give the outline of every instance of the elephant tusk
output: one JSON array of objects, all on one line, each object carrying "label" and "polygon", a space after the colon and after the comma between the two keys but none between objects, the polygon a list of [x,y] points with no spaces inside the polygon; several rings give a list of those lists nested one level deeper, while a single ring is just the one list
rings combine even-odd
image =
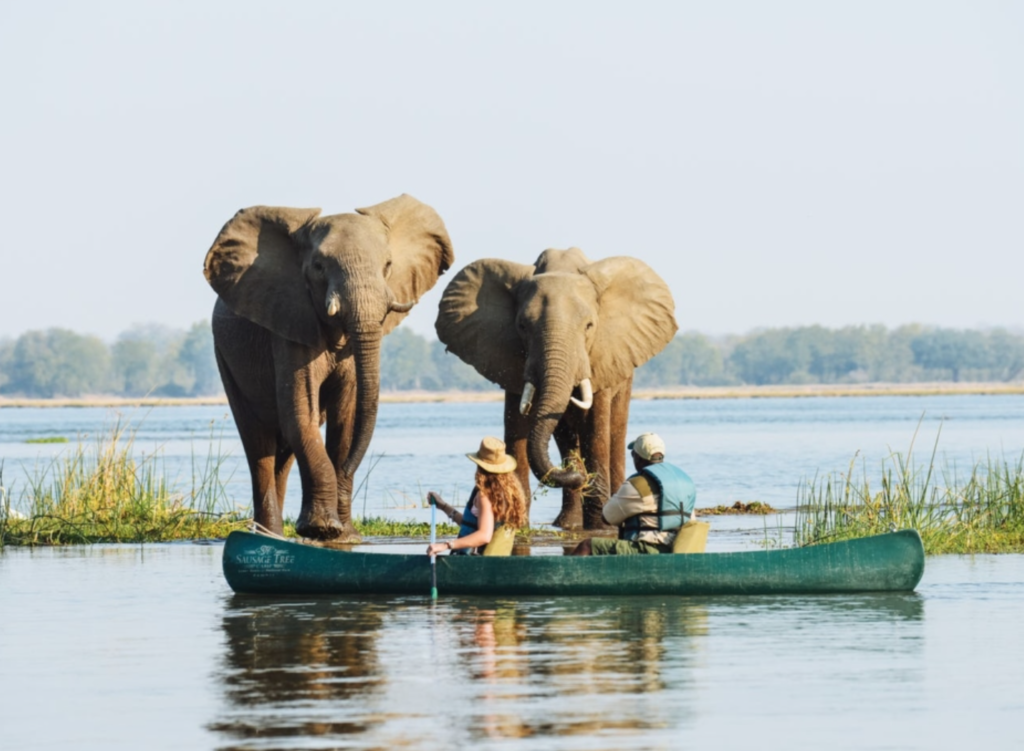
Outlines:
[{"label": "elephant tusk", "polygon": [[520,405],[520,413],[525,416],[529,414],[532,404],[533,397],[536,390],[534,384],[527,382],[524,389]]},{"label": "elephant tusk", "polygon": [[585,379],[579,383],[582,399],[578,400],[574,397],[569,397],[573,404],[584,410],[588,410],[593,405],[593,391],[590,379]]},{"label": "elephant tusk", "polygon": [[340,297],[337,292],[330,292],[326,299],[327,311],[327,316],[330,317],[337,315],[341,308]]},{"label": "elephant tusk", "polygon": [[405,313],[409,312],[416,303],[416,301],[412,301],[404,303],[400,303],[392,301],[389,305],[389,311],[392,312]]}]

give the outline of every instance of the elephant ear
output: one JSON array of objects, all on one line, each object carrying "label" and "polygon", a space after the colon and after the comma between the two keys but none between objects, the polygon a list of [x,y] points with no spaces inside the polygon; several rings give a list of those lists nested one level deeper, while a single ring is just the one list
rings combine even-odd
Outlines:
[{"label": "elephant ear", "polygon": [[519,284],[533,275],[534,267],[498,259],[481,259],[468,265],[458,272],[444,291],[435,325],[437,334],[448,350],[476,369],[481,375],[505,389],[518,393],[522,392],[526,352],[516,328],[517,298],[516,291]]},{"label": "elephant ear", "polygon": [[[370,207],[357,209],[358,213],[381,221],[385,228],[392,257],[392,267],[388,285],[398,303],[416,302],[435,285],[440,275],[449,269],[454,261],[454,256],[451,241],[443,221],[434,209],[409,195],[405,194]],[[385,317],[384,335],[394,329],[408,314],[392,311]]]},{"label": "elephant ear", "polygon": [[316,348],[320,342],[320,327],[315,311],[311,304],[302,271],[303,247],[294,234],[318,216],[321,209],[303,209],[257,206],[240,210],[223,228],[205,257],[204,274],[210,285],[233,312],[289,340]]},{"label": "elephant ear", "polygon": [[593,263],[581,270],[594,283],[598,296],[599,316],[594,342],[590,350],[594,389],[605,388],[625,380],[635,369],[659,353],[672,339],[678,329],[674,316],[674,302],[668,285],[645,263],[632,257],[613,257]]},{"label": "elephant ear", "polygon": [[585,267],[593,262],[585,256],[582,250],[574,246],[565,250],[555,249],[548,249],[542,252],[535,263],[536,270],[535,274],[554,272],[579,273]]}]

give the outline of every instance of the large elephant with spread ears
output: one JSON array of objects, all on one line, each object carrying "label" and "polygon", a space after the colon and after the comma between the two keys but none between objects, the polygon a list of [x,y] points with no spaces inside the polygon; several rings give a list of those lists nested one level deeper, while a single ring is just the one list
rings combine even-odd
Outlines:
[{"label": "large elephant with spread ears", "polygon": [[[444,293],[436,323],[437,334],[448,349],[505,390],[505,442],[518,461],[521,480],[527,489],[530,469],[544,484],[563,488],[562,509],[554,523],[564,528],[598,528],[604,526],[601,513],[605,500],[625,478],[625,441],[634,369],[661,351],[677,332],[672,295],[666,283],[644,262],[631,257],[613,257],[592,263],[579,248],[544,251],[533,266],[489,258],[469,264],[452,279]],[[554,436],[564,466],[554,467],[549,457],[549,441]]]},{"label": "large elephant with spread ears", "polygon": [[[280,534],[287,477],[293,461],[297,458],[302,484],[302,505],[296,528],[302,536],[324,539],[356,537],[350,514],[353,477],[365,453],[374,430],[378,406],[381,338],[395,327],[453,261],[452,245],[442,220],[433,209],[406,194],[357,212],[320,217],[320,210],[258,206],[240,210],[222,229],[205,258],[205,277],[219,296],[213,312],[213,332],[218,366],[244,448],[252,478],[255,520]],[[326,445],[319,429],[326,421]]]}]

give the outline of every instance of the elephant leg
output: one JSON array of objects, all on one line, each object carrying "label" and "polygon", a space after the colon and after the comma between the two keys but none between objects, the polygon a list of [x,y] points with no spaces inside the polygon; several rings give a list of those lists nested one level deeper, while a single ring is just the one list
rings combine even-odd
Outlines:
[{"label": "elephant leg", "polygon": [[354,439],[356,392],[356,383],[354,371],[350,377],[333,378],[326,384],[322,394],[326,417],[326,449],[334,464],[337,482],[337,513],[339,521],[343,527],[342,540],[346,542],[356,542],[360,539],[352,521],[352,495],[354,478],[347,475],[344,471],[344,465],[349,456]]},{"label": "elephant leg", "polygon": [[279,535],[283,532],[282,516],[274,479],[274,468],[277,443],[275,438],[276,429],[268,425],[254,414],[241,389],[234,378],[222,353],[216,348],[215,354],[218,367],[229,403],[243,447],[251,477],[253,500],[253,513],[255,522]]},{"label": "elephant leg", "polygon": [[594,394],[593,404],[586,414],[580,438],[582,452],[588,473],[593,479],[585,486],[583,498],[583,525],[585,529],[601,529],[608,528],[602,517],[603,506],[613,491],[610,482],[609,467],[610,427],[610,417],[612,397],[608,390],[601,390]]},{"label": "elephant leg", "polygon": [[337,478],[335,469],[323,442],[320,432],[319,384],[313,379],[309,369],[299,368],[292,372],[278,373],[278,408],[283,438],[292,449],[299,467],[302,486],[302,506],[295,528],[300,536],[317,539],[333,539],[343,535],[344,529],[337,515]]},{"label": "elephant leg", "polygon": [[615,389],[610,406],[609,449],[609,465],[610,487],[613,493],[626,479],[626,452],[627,434],[633,377],[632,375]]},{"label": "elephant leg", "polygon": [[532,499],[530,489],[530,470],[527,453],[529,429],[529,418],[520,414],[520,405],[521,395],[505,391],[504,421],[506,452],[515,458],[517,465],[516,472],[522,486],[526,501],[526,511],[528,520]]},{"label": "elephant leg", "polygon": [[[571,413],[579,410],[568,411],[554,428],[553,436],[563,461],[572,457],[581,457],[579,436],[580,430],[580,421]],[[562,487],[562,509],[552,524],[563,529],[578,529],[583,526],[583,488]]]},{"label": "elephant leg", "polygon": [[289,474],[294,462],[294,454],[291,449],[284,441],[282,436],[278,432],[274,472],[277,502],[280,514],[283,520],[283,509],[285,501]]}]

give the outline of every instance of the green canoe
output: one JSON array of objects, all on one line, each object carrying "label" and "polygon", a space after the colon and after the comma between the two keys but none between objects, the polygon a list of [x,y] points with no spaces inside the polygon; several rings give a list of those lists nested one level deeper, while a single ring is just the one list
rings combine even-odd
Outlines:
[{"label": "green canoe", "polygon": [[[919,534],[911,529],[883,535],[800,548],[748,552],[625,556],[570,557],[557,555],[493,557],[473,556],[437,556],[437,582],[440,595],[679,595],[833,593],[913,590],[923,576],[924,550]],[[427,555],[347,552],[245,532],[231,532],[226,542],[223,557],[224,575],[233,590],[240,593],[292,594],[303,593],[346,594],[429,594],[432,579]]]}]

